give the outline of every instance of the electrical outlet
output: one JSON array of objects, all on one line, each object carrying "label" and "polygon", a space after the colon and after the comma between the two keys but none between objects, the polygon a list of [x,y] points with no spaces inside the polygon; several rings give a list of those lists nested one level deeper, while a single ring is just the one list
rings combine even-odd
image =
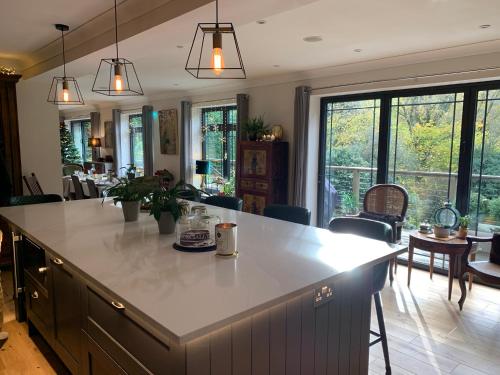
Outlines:
[{"label": "electrical outlet", "polygon": [[328,302],[332,299],[333,299],[333,287],[330,285],[326,285],[319,288],[315,289],[314,298],[314,306],[316,307]]}]

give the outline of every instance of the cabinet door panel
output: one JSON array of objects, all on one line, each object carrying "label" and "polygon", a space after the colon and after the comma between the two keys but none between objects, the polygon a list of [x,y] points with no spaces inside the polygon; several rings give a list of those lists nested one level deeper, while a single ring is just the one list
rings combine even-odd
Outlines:
[{"label": "cabinet door panel", "polygon": [[126,373],[97,343],[84,333],[83,334],[84,358],[83,361],[83,374],[88,375],[99,375],[103,374],[108,375],[125,375]]},{"label": "cabinet door panel", "polygon": [[60,259],[51,259],[51,265],[54,301],[54,315],[55,327],[54,331],[56,350],[69,368],[76,368],[80,354],[81,346],[81,338],[80,334],[81,316],[80,285],[78,281],[67,267],[63,264],[60,264]]}]

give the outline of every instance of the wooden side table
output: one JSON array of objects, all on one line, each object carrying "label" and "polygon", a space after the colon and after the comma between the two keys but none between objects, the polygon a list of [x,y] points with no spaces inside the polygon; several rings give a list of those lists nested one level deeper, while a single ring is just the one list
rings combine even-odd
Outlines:
[{"label": "wooden side table", "polygon": [[[438,240],[430,237],[426,234],[423,234],[417,231],[413,231],[409,237],[409,245],[408,249],[409,253],[408,258],[408,288],[410,285],[413,261],[414,247],[431,253],[431,264],[433,264],[434,253],[444,254],[449,256],[449,264],[448,277],[449,281],[448,286],[448,300],[451,300],[452,289],[453,285],[453,280],[455,273],[456,262],[457,258],[460,258],[466,249],[468,241],[456,238],[448,240]],[[432,279],[433,268],[431,265],[431,277]]]}]

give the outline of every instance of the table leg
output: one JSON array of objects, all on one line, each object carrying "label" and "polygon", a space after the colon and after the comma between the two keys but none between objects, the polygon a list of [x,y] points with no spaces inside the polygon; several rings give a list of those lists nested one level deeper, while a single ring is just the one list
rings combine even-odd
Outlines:
[{"label": "table leg", "polygon": [[411,236],[410,237],[408,251],[408,273],[407,282],[408,288],[410,285],[411,280],[411,276],[412,264],[413,260],[414,246]]},{"label": "table leg", "polygon": [[[469,288],[469,292],[472,289],[473,277],[474,276],[472,272],[469,272],[468,274]],[[470,259],[472,262],[476,260],[476,254],[475,252],[470,255]]]},{"label": "table leg", "polygon": [[452,289],[453,285],[453,281],[455,273],[456,255],[454,254],[450,254],[449,257],[449,276],[448,274],[449,279],[448,296],[448,300],[451,300]]},{"label": "table leg", "polygon": [[431,252],[430,261],[429,269],[430,271],[430,278],[432,281],[433,276],[434,262],[435,256],[434,252]]}]

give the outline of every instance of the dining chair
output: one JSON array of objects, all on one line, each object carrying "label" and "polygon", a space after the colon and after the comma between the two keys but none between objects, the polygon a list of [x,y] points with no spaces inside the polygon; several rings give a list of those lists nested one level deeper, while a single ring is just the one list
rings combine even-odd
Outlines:
[{"label": "dining chair", "polygon": [[31,176],[23,176],[23,179],[31,195],[42,195],[44,194],[42,189],[36,176],[35,173],[32,173]]},{"label": "dining chair", "polygon": [[272,204],[265,207],[263,213],[264,216],[277,219],[296,223],[306,225],[310,225],[311,215],[310,210],[302,207],[285,205],[279,204]]},{"label": "dining chair", "polygon": [[81,200],[87,198],[84,194],[82,185],[78,176],[76,175],[72,175],[71,177],[73,184],[75,195],[75,200]]},{"label": "dining chair", "polygon": [[[368,189],[365,194],[363,202],[363,211],[358,214],[357,217],[384,222],[392,226],[393,240],[390,242],[397,243],[401,242],[402,229],[406,215],[409,200],[407,191],[402,186],[394,184],[377,184]],[[397,257],[390,261],[389,277],[391,286],[394,278],[393,275],[397,270]]]},{"label": "dining chair", "polygon": [[16,206],[36,204],[50,203],[61,202],[64,200],[60,195],[56,194],[45,194],[43,195],[21,196],[14,196],[10,197],[9,206]]},{"label": "dining chair", "polygon": [[92,198],[98,198],[99,196],[99,192],[96,185],[94,180],[89,178],[87,178],[86,181],[88,187],[89,193],[89,197]]},{"label": "dining chair", "polygon": [[[353,234],[390,243],[393,242],[393,231],[391,226],[385,222],[368,219],[353,217],[339,217],[332,220],[329,225],[329,228],[332,232]],[[384,287],[388,272],[389,264],[389,260],[375,266],[373,273],[373,288],[372,292],[375,304],[378,324],[379,328],[379,332],[370,330],[371,334],[376,337],[369,345],[372,346],[380,342],[382,346],[384,357],[386,370],[386,374],[390,374],[391,370],[388,346],[387,337],[380,293]]]},{"label": "dining chair", "polygon": [[76,173],[77,172],[82,172],[84,171],[84,167],[82,165],[74,163],[67,163],[65,164],[64,164],[62,169],[63,171],[63,176],[70,176]]},{"label": "dining chair", "polygon": [[240,198],[227,196],[221,196],[213,195],[215,196],[210,196],[206,198],[204,203],[215,206],[224,208],[229,209],[240,211],[242,210],[243,201]]},{"label": "dining chair", "polygon": [[[464,277],[465,273],[468,273],[476,276],[480,279],[489,284],[500,285],[500,233],[494,233],[492,237],[486,237],[466,236],[467,247],[461,259],[461,269],[459,275],[459,283],[461,291],[461,297],[458,303],[461,311],[467,294]],[[486,261],[469,261],[469,255],[476,243],[491,243],[489,259]]]}]

